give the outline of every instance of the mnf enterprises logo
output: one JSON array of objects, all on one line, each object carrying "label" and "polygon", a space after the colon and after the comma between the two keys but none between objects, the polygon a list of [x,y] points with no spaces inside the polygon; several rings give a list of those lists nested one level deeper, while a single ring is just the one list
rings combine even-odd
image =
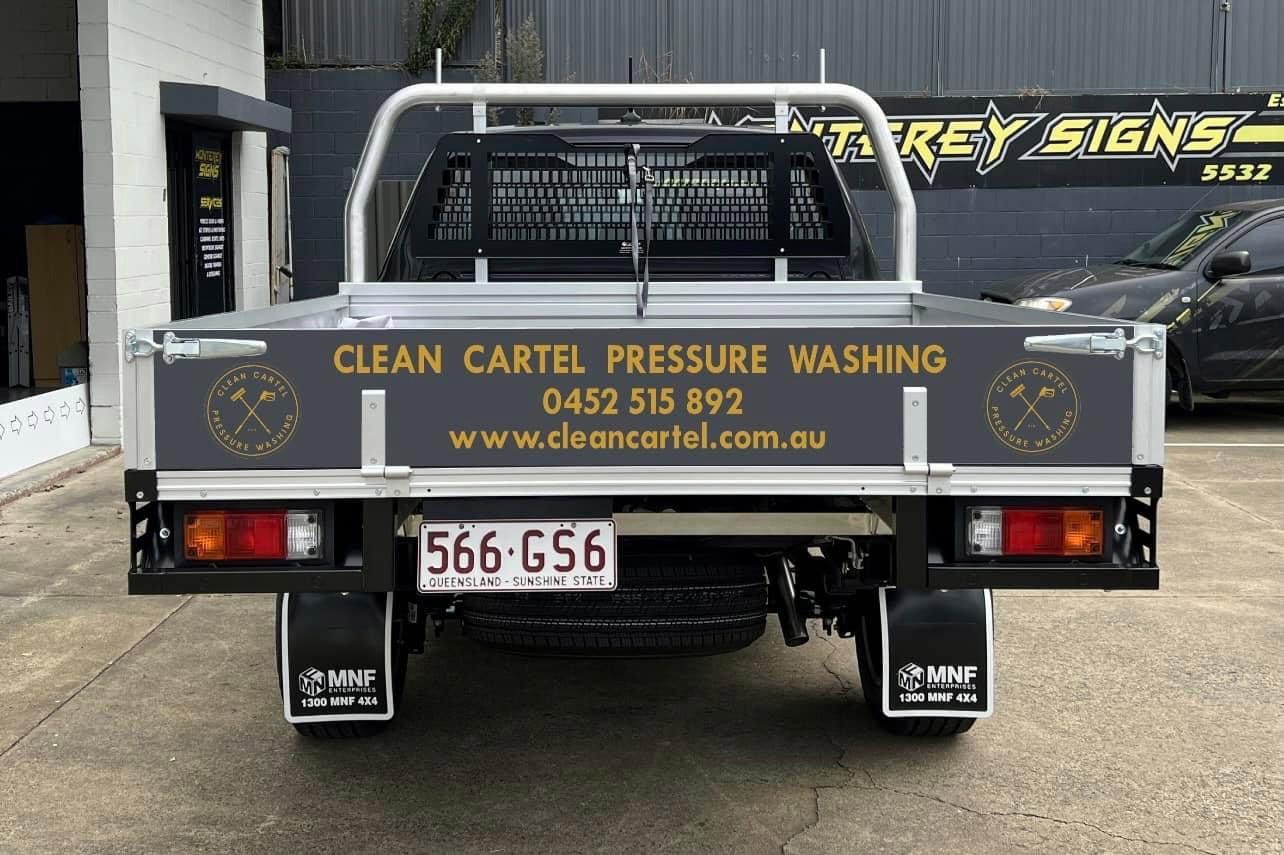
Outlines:
[{"label": "mnf enterprises logo", "polygon": [[[898,98],[881,99],[900,158],[929,186],[1012,186],[1133,185],[1143,183],[1275,183],[1284,180],[1274,161],[1284,158],[1284,117],[1276,107],[1284,103],[1284,94],[1266,95],[1156,95]],[[873,145],[861,118],[812,108],[792,109],[789,130],[820,136],[837,163],[863,168],[875,164]],[[735,123],[771,127],[772,118],[749,114]],[[867,174],[856,184],[867,187],[878,181]],[[1150,171],[1138,175],[1139,161]]]},{"label": "mnf enterprises logo", "polygon": [[310,667],[300,673],[298,677],[298,686],[300,693],[308,697],[316,697],[326,690],[327,684],[325,675],[316,668]]},{"label": "mnf enterprises logo", "polygon": [[911,692],[916,691],[922,687],[924,683],[925,672],[922,667],[914,663],[910,662],[900,668],[897,673],[898,685],[903,691]]},{"label": "mnf enterprises logo", "polygon": [[297,680],[299,692],[306,697],[314,698],[328,691],[347,693],[374,693],[377,688],[378,669],[331,669],[324,672],[314,667],[308,667],[299,673]]},{"label": "mnf enterprises logo", "polygon": [[906,692],[915,692],[925,687],[936,689],[975,689],[978,676],[978,667],[974,665],[931,665],[924,667],[910,661],[897,671],[897,682],[900,689]]}]

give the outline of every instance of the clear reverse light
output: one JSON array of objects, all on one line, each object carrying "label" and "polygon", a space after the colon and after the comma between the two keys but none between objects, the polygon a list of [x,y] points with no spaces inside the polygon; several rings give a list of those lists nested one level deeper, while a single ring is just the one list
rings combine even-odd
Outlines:
[{"label": "clear reverse light", "polygon": [[976,507],[968,509],[968,537],[967,550],[970,555],[995,557],[1003,555],[1003,513],[1001,507]]},{"label": "clear reverse light", "polygon": [[286,526],[286,559],[302,560],[316,558],[321,555],[323,540],[320,512],[315,511],[288,511],[285,516]]},{"label": "clear reverse light", "polygon": [[1062,297],[1034,297],[1015,300],[1016,305],[1059,312],[1066,311],[1073,304],[1070,299]]}]

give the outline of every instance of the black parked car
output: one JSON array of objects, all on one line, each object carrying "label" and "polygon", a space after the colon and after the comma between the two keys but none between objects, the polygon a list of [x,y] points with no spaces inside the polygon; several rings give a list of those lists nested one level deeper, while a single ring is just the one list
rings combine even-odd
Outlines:
[{"label": "black parked car", "polygon": [[1229,204],[1188,214],[1115,263],[1048,272],[1002,282],[982,291],[983,299],[1126,320],[1168,324],[1169,383],[1184,408],[1192,409],[1194,393],[1223,397],[1230,394],[1284,389],[1284,199]]}]

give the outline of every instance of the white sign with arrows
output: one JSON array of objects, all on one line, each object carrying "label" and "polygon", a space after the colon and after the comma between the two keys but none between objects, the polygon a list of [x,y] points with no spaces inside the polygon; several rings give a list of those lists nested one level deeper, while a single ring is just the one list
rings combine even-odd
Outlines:
[{"label": "white sign with arrows", "polygon": [[86,446],[89,442],[89,426],[88,387],[82,384],[38,394],[0,404],[0,478]]}]

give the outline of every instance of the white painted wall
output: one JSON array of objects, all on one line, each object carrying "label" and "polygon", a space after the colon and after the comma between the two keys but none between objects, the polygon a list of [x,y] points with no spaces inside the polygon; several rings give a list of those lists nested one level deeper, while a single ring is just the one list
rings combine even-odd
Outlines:
[{"label": "white painted wall", "polygon": [[78,96],[76,57],[76,0],[11,0],[0,4],[0,101],[75,101]]},{"label": "white painted wall", "polygon": [[[118,443],[121,435],[119,329],[126,327],[150,327],[171,319],[164,121],[159,109],[159,84],[163,81],[216,85],[258,98],[265,96],[261,0],[79,0],[79,47],[84,167],[92,435],[94,443]],[[266,305],[268,300],[267,181],[265,134],[243,133],[235,135],[233,225],[237,309]]]}]

